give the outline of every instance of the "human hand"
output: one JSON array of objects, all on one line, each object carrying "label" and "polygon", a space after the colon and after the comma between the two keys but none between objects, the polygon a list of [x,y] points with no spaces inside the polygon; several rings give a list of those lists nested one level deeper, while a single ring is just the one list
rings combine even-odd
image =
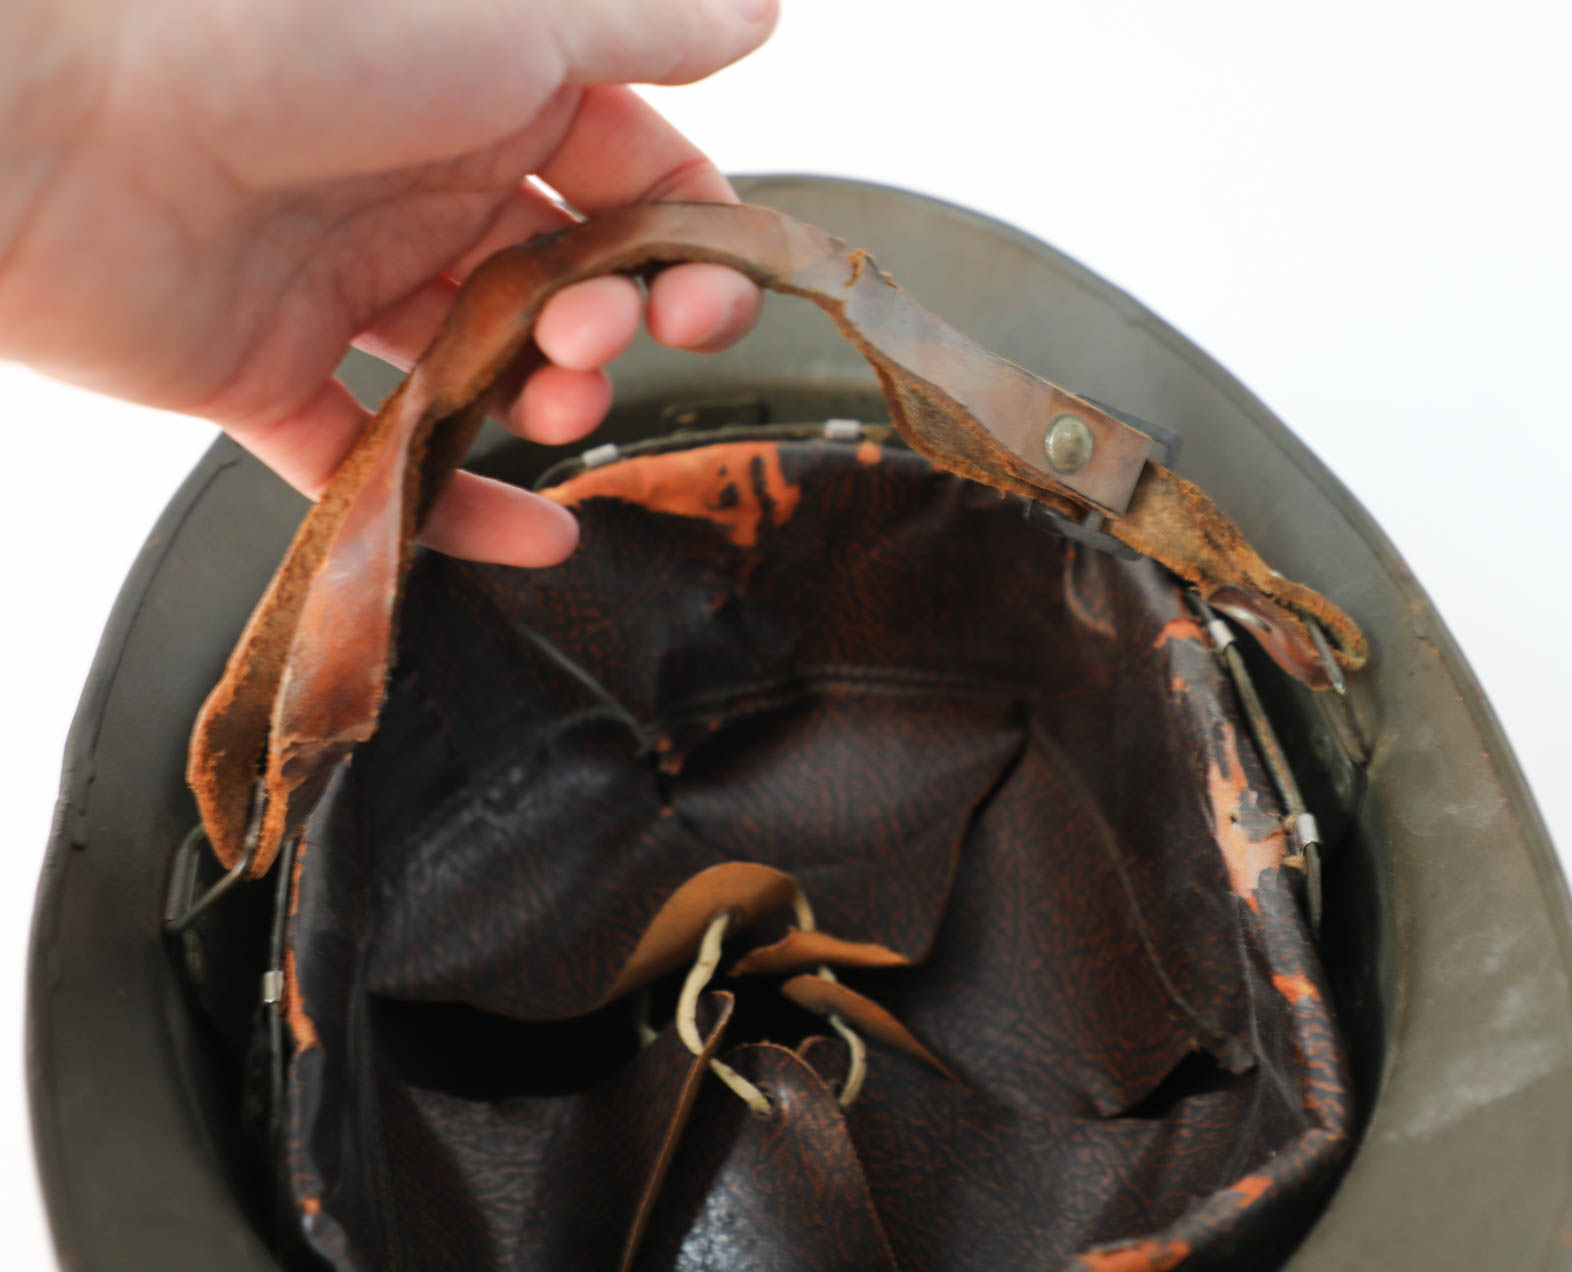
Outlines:
[{"label": "human hand", "polygon": [[[0,65],[0,153],[9,180],[0,184],[0,354],[102,392],[212,419],[306,495],[320,493],[368,418],[331,372],[351,344],[407,368],[439,327],[460,281],[491,252],[572,220],[523,178],[533,173],[582,214],[647,199],[733,200],[726,181],[696,148],[625,87],[628,82],[684,83],[704,76],[756,48],[774,24],[772,0],[108,0],[9,0],[0,13],[0,49],[28,50],[24,64]],[[659,342],[698,351],[723,347],[746,333],[758,314],[759,292],[743,277],[717,266],[690,263],[661,272],[644,298],[632,280],[610,276],[563,290],[542,311],[535,338],[549,362],[526,381],[506,420],[520,436],[560,445],[592,431],[611,403],[604,366],[634,338],[642,314]],[[456,555],[520,565],[551,565],[572,551],[578,530],[567,510],[513,487],[461,472],[429,520],[424,541]]]}]

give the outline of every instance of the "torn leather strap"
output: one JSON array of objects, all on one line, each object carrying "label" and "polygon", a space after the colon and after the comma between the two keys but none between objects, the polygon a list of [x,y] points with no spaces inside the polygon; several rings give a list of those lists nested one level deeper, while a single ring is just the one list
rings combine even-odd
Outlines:
[{"label": "torn leather strap", "polygon": [[[1252,621],[1249,627],[1285,670],[1318,689],[1328,683],[1304,618],[1324,626],[1339,664],[1352,670],[1365,660],[1365,640],[1349,618],[1313,590],[1276,575],[1198,487],[1145,459],[1150,440],[1092,405],[973,344],[901,292],[865,254],[814,228],[765,208],[709,204],[657,204],[628,207],[488,259],[462,287],[447,320],[413,372],[382,407],[304,521],[197,720],[187,772],[215,852],[227,866],[240,860],[258,772],[267,792],[251,877],[266,873],[284,838],[299,830],[337,763],[376,728],[402,589],[415,537],[483,422],[492,387],[505,372],[526,373],[541,360],[529,337],[542,306],[557,290],[592,277],[688,260],[724,263],[771,290],[806,297],[826,310],[878,373],[896,429],[912,447],[943,469],[1048,505],[1075,519],[1095,510],[1108,518],[1103,529]],[[1056,474],[1043,451],[1049,429],[1066,413],[1084,423],[1093,444],[1081,468]]]}]

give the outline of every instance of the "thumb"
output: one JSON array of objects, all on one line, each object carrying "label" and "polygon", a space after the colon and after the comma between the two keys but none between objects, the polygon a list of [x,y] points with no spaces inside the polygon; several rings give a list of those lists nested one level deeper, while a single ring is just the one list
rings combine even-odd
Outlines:
[{"label": "thumb", "polygon": [[541,7],[563,61],[563,80],[576,85],[627,83],[683,84],[702,78],[754,51],[769,36],[778,17],[778,0],[549,0]]},{"label": "thumb", "polygon": [[[273,0],[265,4],[242,4],[243,19],[212,18],[206,22],[161,22],[148,78],[149,94],[180,88],[179,102],[210,89],[191,116],[206,134],[208,146],[238,162],[249,184],[264,188],[427,163],[489,146],[529,126],[563,85],[690,82],[716,71],[760,45],[774,27],[778,0],[357,0],[353,3],[322,3],[318,0]],[[210,66],[213,27],[243,51],[215,77]],[[143,8],[160,18],[158,5]]]}]

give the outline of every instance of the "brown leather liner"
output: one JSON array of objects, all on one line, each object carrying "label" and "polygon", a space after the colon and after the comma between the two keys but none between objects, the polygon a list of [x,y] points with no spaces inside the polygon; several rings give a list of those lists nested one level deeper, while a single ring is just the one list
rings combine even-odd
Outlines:
[{"label": "brown leather liner", "polygon": [[774,1109],[769,1119],[754,1118],[733,1094],[714,1082],[702,1091],[633,1267],[641,1272],[678,1268],[770,1269],[782,1272],[895,1272],[897,1265],[841,1111],[832,1092],[810,1066],[784,1047],[762,1042],[739,1048],[723,1057],[763,1090]]},{"label": "brown leather liner", "polygon": [[[1347,616],[1312,590],[1275,575],[1200,489],[1156,465],[1144,464],[1148,440],[1086,402],[983,350],[906,297],[862,252],[777,212],[743,205],[663,204],[631,206],[490,259],[464,284],[445,323],[413,372],[378,413],[304,522],[196,722],[187,772],[215,852],[227,866],[240,859],[256,776],[265,777],[266,802],[252,878],[267,871],[284,837],[299,830],[337,762],[372,734],[381,704],[402,584],[420,526],[475,437],[492,387],[506,370],[526,370],[540,359],[529,338],[543,303],[558,290],[586,278],[684,260],[722,262],[773,290],[810,299],[826,310],[879,374],[895,426],[910,445],[943,468],[1078,517],[1095,508],[1109,515],[1105,529],[1210,595],[1225,586],[1252,595],[1275,638],[1266,646],[1292,673],[1321,688],[1326,682],[1303,618],[1324,624],[1339,662],[1353,669],[1366,657],[1363,637]],[[1084,420],[1096,441],[1092,459],[1081,473],[1055,479],[1039,460],[1045,430],[1064,412]]]},{"label": "brown leather liner", "polygon": [[[427,556],[412,577],[407,630],[383,724],[318,812],[296,939],[324,1045],[296,1055],[299,1137],[310,1149],[295,1196],[318,1207],[310,1239],[343,1270],[388,1264],[336,1251],[322,1234],[332,1222],[371,1242],[382,1225],[357,1167],[386,1144],[396,1183],[388,1209],[421,1245],[411,1267],[555,1266],[514,1254],[580,1240],[607,1214],[608,1177],[617,1185],[613,1251],[572,1265],[614,1267],[650,1154],[617,1147],[670,1105],[648,1097],[650,1051],[545,1104],[486,1089],[438,1093],[423,1069],[406,1069],[406,1032],[353,1034],[356,1001],[403,1002],[411,1020],[448,1020],[438,1001],[528,1020],[594,1011],[655,926],[680,967],[699,927],[740,898],[696,884],[724,852],[799,882],[827,930],[906,954],[911,965],[846,972],[857,992],[939,1051],[961,1080],[877,1051],[851,1109],[835,1108],[850,1053],[842,1040],[803,1041],[797,1053],[817,1084],[781,1060],[763,1072],[757,1047],[725,1054],[784,1114],[758,1120],[731,1090],[704,1081],[639,1251],[637,1267],[1031,1267],[1144,1270],[1215,1265],[1241,1249],[1262,1265],[1307,1222],[1349,1140],[1349,1097],[1329,1001],[1301,913],[1299,872],[1273,865],[1281,813],[1218,662],[1173,580],[1154,567],[1050,542],[1036,571],[1016,564],[1043,543],[1019,515],[897,448],[869,467],[848,446],[820,441],[783,446],[776,457],[800,498],[789,527],[761,519],[758,551],[737,544],[722,524],[617,497],[583,500],[585,549],[557,571],[506,571]],[[640,720],[669,726],[691,763],[657,779],[635,731],[607,722],[559,733],[582,700],[520,634],[528,630],[589,671]],[[493,1021],[483,1046],[440,1045],[445,1073],[483,1072],[519,1042]],[[364,1124],[348,1117],[365,1046],[393,1076]],[[772,687],[820,667],[862,668],[859,693],[818,683],[801,706]],[[963,838],[926,852],[915,841],[941,808],[964,817]],[[876,1032],[843,1001],[834,1005],[875,1044]],[[719,593],[733,622],[710,622]]]}]

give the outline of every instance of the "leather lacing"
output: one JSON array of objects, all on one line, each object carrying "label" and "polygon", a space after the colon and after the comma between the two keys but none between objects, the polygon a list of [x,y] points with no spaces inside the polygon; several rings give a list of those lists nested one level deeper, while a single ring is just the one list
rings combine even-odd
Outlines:
[{"label": "leather lacing", "polygon": [[[713,916],[705,930],[695,960],[680,991],[674,1020],[679,1037],[693,1055],[701,1056],[706,1048],[697,1023],[697,1006],[703,990],[713,978],[720,963],[724,938],[738,912],[729,908]],[[827,1017],[828,1023],[847,1044],[850,1055],[849,1069],[837,1098],[841,1109],[850,1108],[862,1090],[867,1074],[867,1048],[864,1039],[836,1012]],[[712,1072],[747,1104],[756,1117],[767,1118],[773,1115],[773,1107],[763,1091],[723,1061],[713,1058],[708,1062]],[[807,897],[799,890],[792,899],[797,926],[804,931],[815,930],[815,917]],[[639,1028],[642,1045],[647,1045],[657,1036],[641,1013]],[[837,978],[829,965],[820,964],[815,974],[834,983]]]}]

